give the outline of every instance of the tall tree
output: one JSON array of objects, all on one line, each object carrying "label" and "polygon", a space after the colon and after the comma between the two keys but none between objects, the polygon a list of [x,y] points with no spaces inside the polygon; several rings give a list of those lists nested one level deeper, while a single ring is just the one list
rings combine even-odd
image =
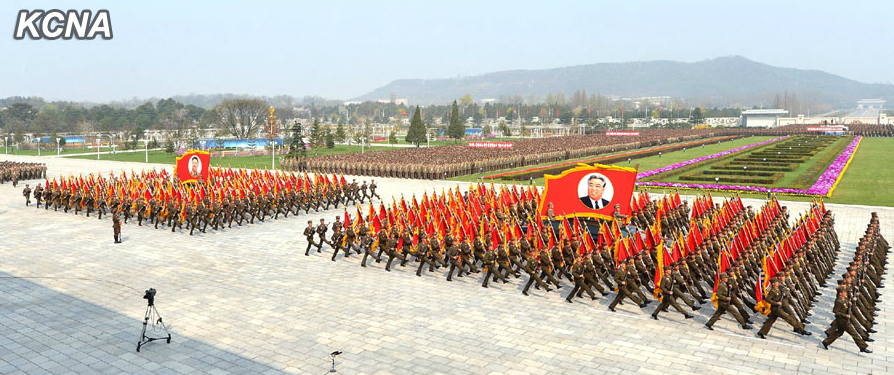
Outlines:
[{"label": "tall tree", "polygon": [[335,135],[335,141],[342,143],[346,141],[347,135],[344,128],[344,124],[342,119],[340,118],[338,121],[336,130]]},{"label": "tall tree", "polygon": [[327,127],[325,131],[325,135],[324,135],[326,147],[330,149],[334,148],[335,145],[334,136],[329,128]]},{"label": "tall tree", "polygon": [[320,122],[315,118],[311,129],[310,142],[312,145],[321,143],[325,141],[325,135],[322,130]]},{"label": "tall tree", "polygon": [[455,140],[462,139],[465,135],[465,126],[463,120],[460,118],[458,106],[456,101],[454,101],[451,109],[449,123],[447,130],[447,135],[451,138]]},{"label": "tall tree", "polygon": [[268,107],[265,101],[256,99],[237,99],[233,100],[225,100],[216,106],[214,110],[217,122],[226,130],[231,134],[238,138],[253,138],[258,129],[267,122]]},{"label": "tall tree", "polygon": [[692,112],[692,115],[690,119],[690,123],[693,125],[697,125],[701,124],[704,120],[704,115],[702,110],[700,107],[696,107]]},{"label": "tall tree", "polygon": [[293,126],[292,125],[291,132],[292,136],[290,142],[289,155],[292,157],[306,157],[307,149],[303,137],[303,131],[301,123],[296,120]]},{"label": "tall tree", "polygon": [[417,105],[406,136],[405,141],[414,144],[418,148],[421,143],[427,141],[426,132],[426,128],[421,118],[420,109],[418,105]]}]

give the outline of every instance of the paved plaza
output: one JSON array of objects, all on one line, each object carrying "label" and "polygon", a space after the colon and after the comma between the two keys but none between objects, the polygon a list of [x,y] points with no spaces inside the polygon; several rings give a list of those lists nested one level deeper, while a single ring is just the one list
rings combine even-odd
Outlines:
[{"label": "paved plaza", "polygon": [[[127,223],[123,228],[123,244],[113,244],[111,220],[25,207],[21,185],[14,190],[8,182],[0,190],[0,374],[324,374],[330,369],[329,353],[338,350],[337,369],[340,374],[734,374],[873,374],[894,373],[894,295],[884,288],[870,354],[861,354],[847,334],[826,350],[819,344],[832,319],[833,281],[824,289],[807,329],[814,336],[798,336],[782,321],[776,323],[766,341],[754,337],[757,328],[744,332],[728,314],[710,332],[702,326],[714,309],[708,304],[689,321],[672,311],[655,322],[648,317],[656,304],[640,309],[628,302],[613,313],[606,309],[611,297],[564,303],[567,286],[558,294],[536,290],[527,298],[520,293],[526,277],[481,288],[483,274],[446,281],[443,269],[416,278],[415,267],[398,267],[387,273],[382,262],[361,268],[357,256],[330,261],[331,251],[303,256],[306,242],[301,233],[307,220],[334,219],[342,208],[194,235]],[[836,228],[843,248],[833,277],[838,280],[873,212],[878,211],[885,238],[894,243],[894,208],[827,205],[836,214]],[[0,159],[47,162],[49,177],[147,168],[147,164],[0,155]],[[146,304],[143,290],[157,288],[157,309],[174,334],[171,344],[156,341],[135,352]],[[458,186],[455,182],[379,179],[380,195],[390,204],[392,198]],[[794,218],[809,206],[801,202],[784,202]],[[760,202],[745,199],[746,206]],[[765,317],[757,315],[756,327]]]}]

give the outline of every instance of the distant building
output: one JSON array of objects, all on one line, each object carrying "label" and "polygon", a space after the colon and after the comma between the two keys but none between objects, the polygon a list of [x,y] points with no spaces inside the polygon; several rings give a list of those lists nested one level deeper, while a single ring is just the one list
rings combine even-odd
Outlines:
[{"label": "distant building", "polygon": [[884,104],[886,101],[882,99],[862,99],[858,101],[858,109],[882,109]]},{"label": "distant building", "polygon": [[406,106],[408,106],[408,99],[406,98],[397,98],[399,99],[394,99],[393,101],[390,99],[381,99],[377,100],[377,103],[388,104],[392,103],[397,105],[401,105],[402,104]]},{"label": "distant building", "polygon": [[739,122],[739,118],[735,117],[711,117],[709,118],[705,118],[705,124],[713,127],[720,126],[727,127],[734,126],[738,126]]},{"label": "distant building", "polygon": [[788,111],[781,109],[753,109],[742,111],[739,120],[739,126],[746,127],[757,127],[772,128],[778,126],[778,118],[788,114]]}]

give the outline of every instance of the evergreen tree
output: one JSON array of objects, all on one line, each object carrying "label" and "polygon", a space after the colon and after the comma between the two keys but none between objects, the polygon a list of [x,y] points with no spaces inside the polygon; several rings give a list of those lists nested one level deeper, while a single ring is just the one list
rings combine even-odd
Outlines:
[{"label": "evergreen tree", "polygon": [[168,137],[165,142],[165,152],[168,154],[172,155],[175,151],[175,145],[172,137]]},{"label": "evergreen tree", "polygon": [[335,140],[340,143],[344,143],[347,138],[347,137],[342,119],[339,119],[336,130],[335,135]]},{"label": "evergreen tree", "polygon": [[511,136],[511,130],[508,126],[505,121],[501,121],[499,125],[500,129],[502,132],[503,136]]},{"label": "evergreen tree", "polygon": [[326,147],[330,149],[333,149],[335,145],[334,136],[328,127],[325,131],[325,137],[324,135]]},{"label": "evergreen tree", "polygon": [[311,144],[318,144],[323,142],[325,134],[323,132],[320,124],[318,120],[314,119],[311,131],[310,140]]},{"label": "evergreen tree", "polygon": [[303,139],[303,131],[302,126],[300,122],[296,122],[291,129],[292,137],[290,141],[290,148],[289,155],[292,157],[305,157],[306,155],[307,149]]},{"label": "evergreen tree", "polygon": [[692,125],[698,125],[704,122],[704,115],[701,108],[697,107],[692,111],[692,115],[690,121]]},{"label": "evergreen tree", "polygon": [[406,142],[414,144],[418,148],[421,143],[427,141],[426,133],[426,129],[425,125],[422,121],[420,113],[420,109],[418,105],[417,106],[405,138]]},{"label": "evergreen tree", "polygon": [[465,134],[465,127],[464,123],[460,117],[458,108],[456,100],[454,101],[451,108],[449,124],[447,130],[447,135],[451,138],[458,140],[464,138]]},{"label": "evergreen tree", "polygon": [[389,143],[391,144],[395,144],[399,141],[398,140],[396,136],[396,132],[393,130],[392,130],[389,135]]}]

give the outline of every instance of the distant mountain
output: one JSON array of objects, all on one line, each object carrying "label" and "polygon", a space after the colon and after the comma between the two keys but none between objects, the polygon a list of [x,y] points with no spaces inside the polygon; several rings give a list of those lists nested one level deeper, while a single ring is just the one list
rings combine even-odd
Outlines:
[{"label": "distant mountain", "polygon": [[542,100],[548,94],[562,92],[568,95],[577,90],[586,90],[588,94],[597,94],[626,97],[653,96],[669,96],[688,99],[698,103],[720,106],[739,104],[771,106],[775,94],[786,92],[806,95],[839,108],[853,108],[858,100],[864,98],[882,98],[894,103],[894,84],[867,84],[821,71],[774,67],[739,56],[730,56],[690,63],[661,60],[644,62],[604,63],[539,70],[511,70],[461,78],[435,79],[403,79],[394,81],[354,100],[374,100],[392,97],[407,98],[413,103],[426,104],[443,104],[468,94],[477,99],[519,95],[525,98],[532,95]]}]

